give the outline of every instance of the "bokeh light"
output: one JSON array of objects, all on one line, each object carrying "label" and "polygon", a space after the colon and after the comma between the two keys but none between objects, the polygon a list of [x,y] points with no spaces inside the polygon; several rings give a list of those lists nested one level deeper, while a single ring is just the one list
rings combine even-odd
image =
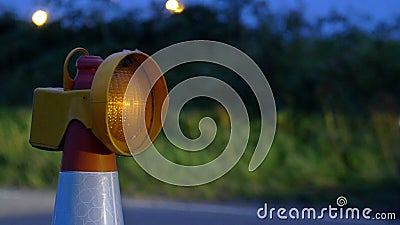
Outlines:
[{"label": "bokeh light", "polygon": [[166,9],[172,13],[178,14],[179,13],[183,12],[184,8],[183,4],[176,0],[168,0],[165,5]]},{"label": "bokeh light", "polygon": [[48,17],[48,13],[46,11],[40,10],[38,10],[34,12],[32,16],[32,21],[36,26],[40,27],[44,25],[47,21]]}]

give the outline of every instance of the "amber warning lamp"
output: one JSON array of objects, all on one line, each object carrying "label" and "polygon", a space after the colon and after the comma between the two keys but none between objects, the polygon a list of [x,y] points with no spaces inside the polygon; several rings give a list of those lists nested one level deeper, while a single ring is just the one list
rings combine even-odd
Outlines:
[{"label": "amber warning lamp", "polygon": [[[103,61],[99,56],[91,56],[84,48],[76,48],[69,53],[64,64],[64,81],[63,88],[37,88],[34,92],[34,98],[30,142],[32,146],[42,149],[62,151],[67,137],[67,130],[74,122],[79,121],[83,127],[87,129],[111,152],[121,155],[128,156],[142,152],[152,143],[146,140],[154,140],[162,128],[162,117],[161,113],[162,105],[167,98],[167,90],[165,81],[157,64],[149,58],[145,66],[140,67],[140,71],[136,71],[143,62],[150,57],[139,51],[124,51],[112,54]],[[75,53],[83,53],[76,62],[77,74],[74,81],[68,73],[68,65],[71,58]],[[129,119],[129,128],[135,132],[128,132],[132,137],[126,137],[123,130],[123,123]],[[135,73],[135,88],[129,93],[125,93],[129,82]],[[152,87],[150,81],[157,79]],[[145,131],[141,124],[145,121]],[[129,149],[126,140],[130,140]],[[150,93],[145,91],[151,88]]]}]

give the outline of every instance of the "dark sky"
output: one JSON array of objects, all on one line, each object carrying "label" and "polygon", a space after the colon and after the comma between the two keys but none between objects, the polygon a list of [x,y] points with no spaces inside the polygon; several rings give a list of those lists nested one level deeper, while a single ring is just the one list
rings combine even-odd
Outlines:
[{"label": "dark sky", "polygon": [[[351,20],[359,25],[367,27],[381,21],[389,22],[393,20],[396,16],[400,16],[400,0],[258,0],[269,2],[271,9],[275,12],[284,12],[291,8],[295,8],[300,6],[305,9],[305,14],[307,18],[312,20],[317,17],[325,15],[332,10],[335,10],[344,14],[348,15]],[[23,19],[30,20],[32,13],[38,9],[46,9],[46,6],[38,4],[39,0],[0,0],[0,5],[15,12]],[[150,0],[109,0],[118,3],[126,10],[128,10],[139,7],[148,8]],[[194,4],[205,4],[210,5],[216,0],[181,0],[187,8]],[[154,0],[154,2],[158,2],[163,5],[166,0]],[[91,4],[96,1],[91,0]]]}]

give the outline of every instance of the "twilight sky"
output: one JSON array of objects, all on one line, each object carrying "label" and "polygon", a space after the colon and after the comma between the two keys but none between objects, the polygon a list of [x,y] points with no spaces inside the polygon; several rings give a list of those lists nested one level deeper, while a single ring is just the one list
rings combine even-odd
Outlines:
[{"label": "twilight sky", "polygon": [[[261,1],[268,1],[272,10],[275,12],[284,12],[289,9],[301,6],[305,9],[305,14],[308,19],[312,19],[320,16],[324,16],[332,10],[348,15],[351,21],[360,25],[369,24],[369,26],[381,21],[389,22],[395,19],[395,17],[400,16],[400,0],[258,0]],[[31,14],[38,9],[46,9],[46,5],[40,5],[38,0],[0,0],[0,8],[5,8],[13,11],[23,19],[30,20]],[[150,1],[148,0],[109,0],[115,2],[116,2],[126,10],[148,6]],[[211,4],[214,0],[180,0],[187,8],[194,4]],[[152,0],[159,3],[164,4],[166,0]],[[89,3],[93,5],[93,0]],[[367,21],[366,18],[370,18]]]}]

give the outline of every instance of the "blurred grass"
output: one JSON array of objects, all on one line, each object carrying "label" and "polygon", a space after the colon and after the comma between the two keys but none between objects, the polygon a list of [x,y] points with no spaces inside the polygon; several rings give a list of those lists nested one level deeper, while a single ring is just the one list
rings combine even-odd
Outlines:
[{"label": "blurred grass", "polygon": [[[174,186],[163,183],[147,175],[132,158],[118,157],[121,188],[122,193],[142,197],[155,197],[204,200],[257,200],[268,198],[283,200],[320,201],[332,200],[341,195],[352,197],[353,202],[368,203],[377,203],[395,205],[400,199],[398,192],[400,185],[400,136],[397,115],[387,114],[373,114],[365,118],[354,116],[335,114],[329,111],[321,115],[299,115],[292,112],[280,112],[278,116],[277,132],[270,153],[260,168],[250,174],[247,169],[257,139],[257,134],[260,124],[256,119],[252,121],[250,140],[244,156],[235,167],[222,178],[209,184],[191,188]],[[26,108],[0,108],[0,186],[8,187],[55,188],[61,159],[61,152],[50,152],[33,149],[28,142],[30,129],[31,111]],[[207,162],[214,158],[224,149],[229,137],[229,125],[224,114],[216,110],[212,113],[219,127],[216,138],[211,145],[201,152],[185,152],[170,144],[162,133],[154,143],[167,158],[180,163],[191,165]],[[192,138],[198,136],[197,124],[204,114],[191,110],[181,115],[181,125],[185,134]]]},{"label": "blurred grass", "polygon": [[57,183],[57,172],[59,168],[61,158],[61,154],[53,152],[37,151],[32,148],[28,142],[29,138],[30,129],[31,113],[30,109],[22,108],[0,108],[0,184],[6,186],[42,188],[48,187],[49,184],[53,185]]}]

